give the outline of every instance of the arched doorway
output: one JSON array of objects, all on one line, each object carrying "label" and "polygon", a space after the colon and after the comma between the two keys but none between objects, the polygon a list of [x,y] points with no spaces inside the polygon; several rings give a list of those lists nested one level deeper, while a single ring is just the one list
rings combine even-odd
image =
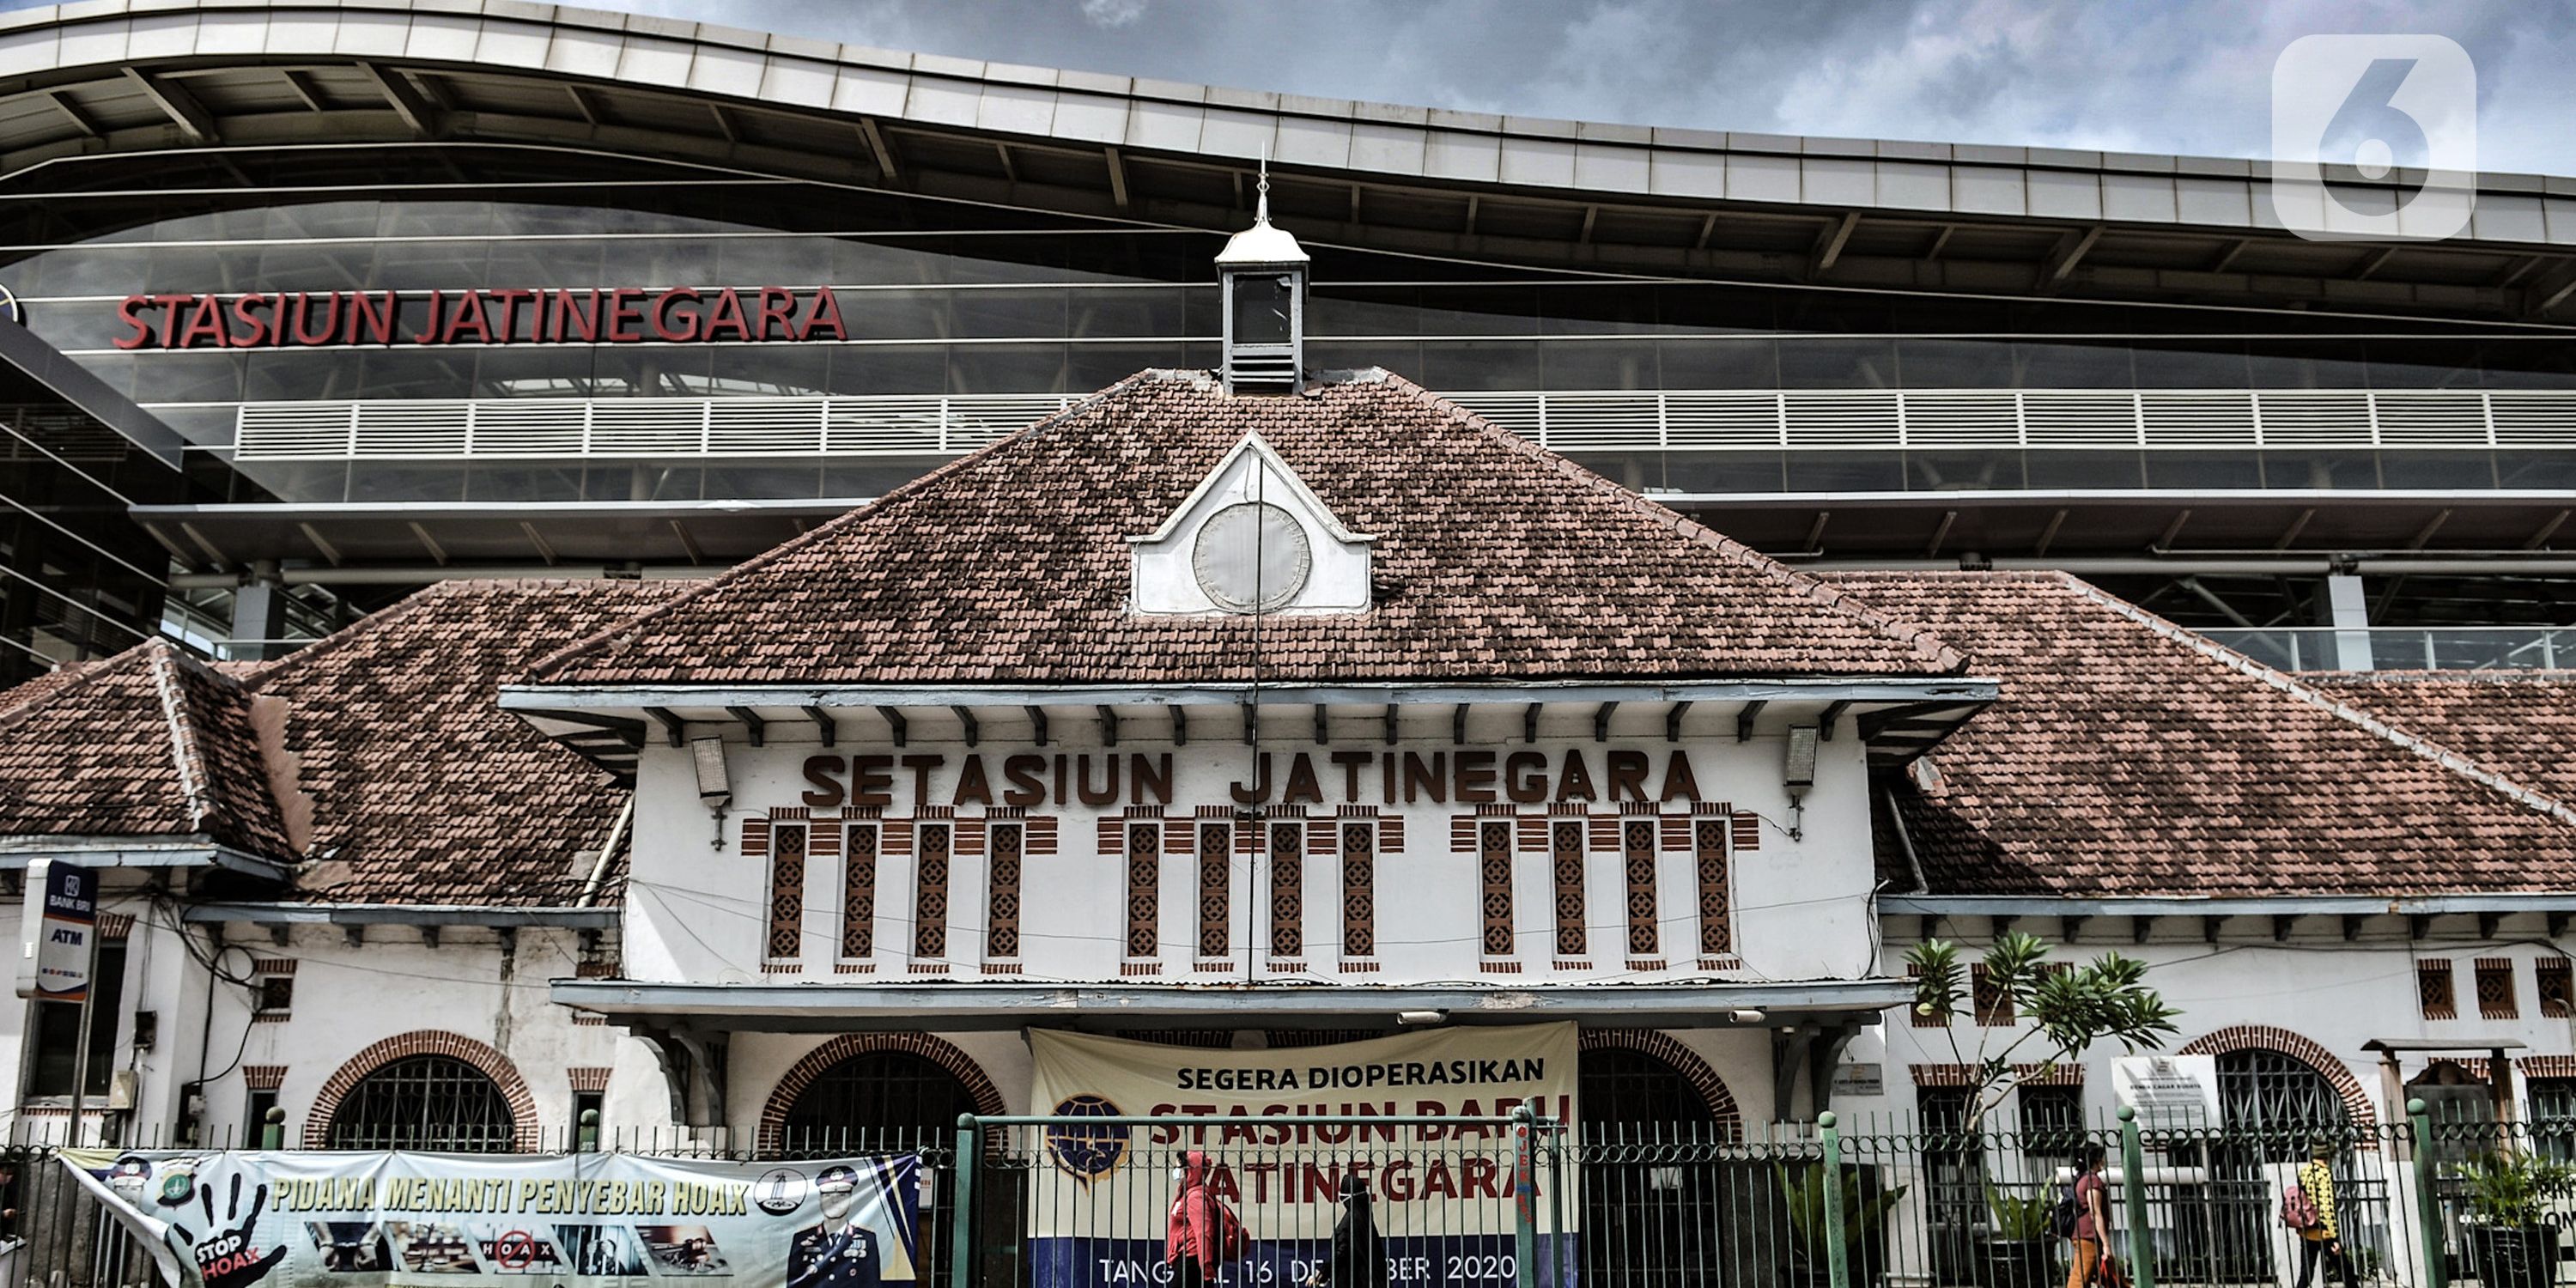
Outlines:
[{"label": "arched doorway", "polygon": [[823,1069],[795,1094],[780,1123],[780,1148],[796,1153],[839,1153],[886,1148],[907,1149],[952,1142],[959,1115],[985,1112],[966,1083],[948,1069],[924,1055],[901,1050],[878,1050],[847,1056]]},{"label": "arched doorway", "polygon": [[1583,1033],[1578,1075],[1576,1158],[1587,1165],[1581,1196],[1580,1282],[1591,1288],[1676,1288],[1723,1261],[1729,1249],[1751,1246],[1732,1224],[1727,1196],[1763,1182],[1744,1161],[1725,1157],[1740,1131],[1735,1102],[1707,1061],[1665,1033],[1602,1030]]},{"label": "arched doorway", "polygon": [[[2301,1056],[2267,1046],[2247,1046],[2216,1054],[2218,1093],[2226,1135],[2222,1144],[2168,1152],[2175,1164],[2208,1166],[2210,1179],[2199,1197],[2206,1206],[2202,1222],[2178,1221],[2175,1233],[2187,1259],[2209,1267],[2203,1277],[2216,1282],[2273,1282],[2280,1170],[2306,1160],[2312,1144],[2322,1138],[2337,1142],[2347,1160],[2359,1141],[2343,1089],[2326,1072]],[[2353,1178],[2339,1166],[2338,1215],[2348,1248],[2385,1257],[2386,1193],[2379,1177]]]},{"label": "arched doorway", "polygon": [[1588,1140],[1619,1136],[1622,1129],[1640,1129],[1650,1124],[1665,1125],[1708,1122],[1712,1111],[1687,1076],[1670,1062],[1644,1051],[1625,1048],[1601,1048],[1582,1053],[1579,1068],[1579,1099],[1581,1126]]},{"label": "arched doorway", "polygon": [[506,1152],[513,1148],[519,1126],[502,1089],[490,1076],[464,1060],[445,1055],[425,1054],[392,1059],[359,1078],[345,1093],[328,1121],[323,1144],[329,1149],[394,1149],[450,1152]]},{"label": "arched doorway", "polygon": [[789,1148],[788,1130],[792,1119],[804,1140],[795,1149],[864,1147],[871,1148],[944,1150],[953,1146],[957,1117],[964,1113],[999,1115],[1005,1108],[998,1090],[973,1058],[949,1042],[924,1034],[848,1034],[824,1043],[796,1062],[774,1086],[763,1109],[758,1148],[773,1155]]}]

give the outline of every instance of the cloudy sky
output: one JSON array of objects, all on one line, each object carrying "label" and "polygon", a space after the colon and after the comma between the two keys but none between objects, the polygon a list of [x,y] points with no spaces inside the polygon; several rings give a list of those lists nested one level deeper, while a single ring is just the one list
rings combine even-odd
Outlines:
[{"label": "cloudy sky", "polygon": [[2047,4],[2034,0],[1894,0],[1888,3],[1685,0],[873,0],[605,0],[610,6],[910,50],[1328,96],[1561,117],[1757,131],[2250,156],[2268,152],[2272,64],[2290,40],[2313,33],[2439,33],[2467,48],[2478,75],[2481,168],[2576,175],[2576,0],[2346,0],[2342,3],[2182,0]]}]

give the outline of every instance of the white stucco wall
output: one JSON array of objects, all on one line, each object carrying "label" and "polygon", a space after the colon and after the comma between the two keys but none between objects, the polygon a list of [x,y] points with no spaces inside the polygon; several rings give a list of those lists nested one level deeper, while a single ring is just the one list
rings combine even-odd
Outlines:
[{"label": "white stucco wall", "polygon": [[[2520,1042],[2516,1060],[2576,1053],[2576,1019],[2541,1016],[2534,964],[2563,957],[2576,942],[2550,940],[2541,914],[2502,917],[2491,939],[2480,939],[2475,916],[2436,916],[2423,940],[2410,939],[2407,917],[2368,917],[2353,940],[2344,940],[2338,917],[2301,918],[2286,940],[2275,942],[2269,917],[2234,917],[2222,922],[2216,943],[2208,942],[2197,919],[2160,920],[2145,944],[2131,943],[2126,920],[2092,921],[2083,940],[2054,954],[2059,960],[2086,961],[2112,949],[2148,962],[2147,981],[2182,1012],[2169,1052],[2226,1030],[2250,1026],[2293,1033],[2323,1049],[2361,1087],[2381,1122],[2390,1122],[2406,1095],[2388,1090],[2380,1055],[2361,1049],[2372,1039],[2429,1039],[2462,1044],[2456,1055],[2482,1058],[2486,1041]],[[1886,1097],[1846,1099],[1838,1106],[1856,1111],[1912,1108],[1915,1090],[1907,1066],[1974,1060],[1980,1028],[1964,1021],[1955,1031],[1961,1055],[1953,1055],[1940,1030],[1916,1028],[1892,1011],[1883,1026],[1851,1045],[1846,1062],[1884,1062]],[[2486,1019],[2478,1008],[2474,967],[2481,957],[2512,960],[2517,1016]],[[2417,963],[2430,958],[2452,962],[2457,1018],[2425,1019],[2417,993]],[[2083,1058],[2086,1113],[2107,1115],[2116,1107],[2109,1068],[2117,1048],[2102,1048]],[[1984,919],[1963,919],[1965,926],[1942,928],[1943,937],[1961,941],[1963,962],[1974,960],[1989,943]],[[2051,919],[2023,919],[2013,927],[2055,939],[2062,927]],[[2401,1080],[2422,1074],[2431,1055],[2408,1052],[2401,1057]],[[2014,1030],[1981,1030],[1999,1051],[2007,1032],[2028,1032],[2026,1022]],[[1911,941],[1891,941],[1888,960],[1899,964]],[[2037,1060],[2046,1050],[2035,1038],[2016,1059]]]},{"label": "white stucco wall", "polygon": [[[1361,768],[1357,795],[1335,753],[1491,756],[1497,771],[1514,752],[1544,753],[1552,781],[1579,755],[1603,797],[1612,752],[1645,756],[1649,794],[1660,794],[1672,754],[1687,754],[1701,799],[1762,817],[1759,848],[1735,852],[1731,864],[1737,965],[1699,967],[1696,876],[1687,850],[1658,851],[1659,972],[1629,969],[1626,878],[1620,853],[1594,849],[1586,859],[1587,968],[1558,970],[1554,942],[1554,881],[1548,853],[1521,849],[1513,861],[1518,974],[1488,977],[1499,983],[1705,977],[1786,980],[1860,977],[1874,960],[1866,900],[1872,878],[1861,747],[1851,738],[1824,744],[1817,778],[1793,841],[1777,714],[1751,742],[1705,737],[1672,744],[1617,728],[1607,743],[1590,742],[1588,712],[1551,714],[1536,744],[1522,744],[1517,715],[1477,716],[1464,744],[1415,736],[1386,747],[1373,717],[1335,722],[1333,743],[1264,739],[1276,789],[1284,789],[1297,756],[1307,757],[1325,794],[1306,814],[1318,819],[1351,802],[1403,820],[1403,849],[1376,857],[1377,970],[1345,977],[1339,969],[1341,866],[1334,855],[1305,857],[1306,956],[1299,977],[1369,984],[1480,979],[1479,856],[1452,851],[1452,822],[1477,808],[1454,800],[1387,804],[1377,764]],[[1040,755],[1050,799],[1027,810],[1056,818],[1058,852],[1023,862],[1020,978],[1089,981],[1122,979],[1127,903],[1126,860],[1101,853],[1096,823],[1135,799],[1127,782],[1117,805],[1094,807],[1052,800],[1054,757],[1091,757],[1096,783],[1108,756],[1172,758],[1173,794],[1158,816],[1189,820],[1198,806],[1232,806],[1231,785],[1250,778],[1253,750],[1232,737],[1195,736],[1186,746],[1129,735],[1106,748],[1091,721],[1059,720],[1050,746],[1036,747],[1029,729],[986,720],[979,747],[915,737],[903,748],[844,740],[827,752],[808,727],[772,725],[764,747],[728,744],[733,793],[719,850],[685,749],[648,746],[642,760],[623,968],[630,978],[735,983],[788,978],[849,982],[850,971],[835,971],[843,891],[841,860],[818,856],[806,865],[801,957],[792,965],[765,956],[770,861],[743,853],[743,820],[807,804],[809,757],[890,757],[887,819],[915,818],[920,804],[951,805],[969,757],[978,755],[997,794],[1008,756]],[[1275,978],[1257,963],[1266,958],[1268,855],[1231,856],[1231,972],[1196,972],[1199,873],[1196,853],[1163,855],[1159,882],[1160,980]],[[874,975],[915,978],[914,966],[948,963],[959,978],[981,979],[989,857],[959,853],[950,864],[947,953],[931,962],[911,958],[916,869],[912,856],[886,852],[877,857]],[[902,757],[940,756],[923,800]],[[1618,802],[1571,801],[1596,818],[1618,814]],[[1445,709],[1413,717],[1448,732]],[[1687,799],[1661,806],[1668,816],[1689,812]],[[987,813],[972,803],[956,807],[962,820]],[[827,775],[847,793],[853,770]],[[1518,806],[1525,818],[1546,813],[1543,803]],[[839,804],[813,807],[817,820],[837,814]]]}]

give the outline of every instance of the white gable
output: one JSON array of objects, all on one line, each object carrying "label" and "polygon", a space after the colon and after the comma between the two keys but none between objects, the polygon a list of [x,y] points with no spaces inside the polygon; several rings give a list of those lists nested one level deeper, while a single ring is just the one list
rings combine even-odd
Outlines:
[{"label": "white gable", "polygon": [[1257,435],[1248,435],[1153,533],[1131,538],[1131,611],[1150,614],[1217,614],[1253,612],[1308,614],[1363,611],[1370,607],[1370,536],[1349,531]]}]

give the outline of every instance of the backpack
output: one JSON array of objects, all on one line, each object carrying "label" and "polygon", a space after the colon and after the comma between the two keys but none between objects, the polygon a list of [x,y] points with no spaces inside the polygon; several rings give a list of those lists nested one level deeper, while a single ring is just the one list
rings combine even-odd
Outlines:
[{"label": "backpack", "polygon": [[2303,1232],[2320,1228],[2323,1223],[2318,1208],[2301,1183],[2294,1180],[2285,1188],[2280,1209],[2280,1218],[2283,1225],[2290,1230]]},{"label": "backpack", "polygon": [[2049,1230],[2058,1238],[2073,1238],[2078,1228],[2080,1212],[2076,1181],[2065,1181],[2058,1185],[2054,1202],[2049,1211]]}]

